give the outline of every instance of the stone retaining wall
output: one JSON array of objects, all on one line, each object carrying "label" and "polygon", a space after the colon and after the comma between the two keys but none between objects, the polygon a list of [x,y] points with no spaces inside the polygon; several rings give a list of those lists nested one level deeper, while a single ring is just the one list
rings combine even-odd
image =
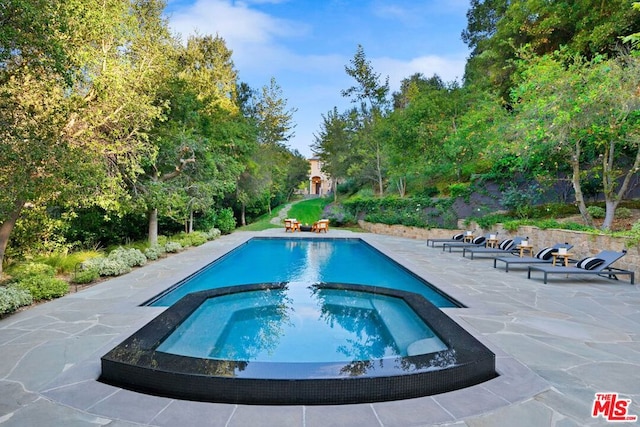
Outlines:
[{"label": "stone retaining wall", "polygon": [[[568,242],[574,246],[571,252],[576,260],[589,256],[593,256],[603,250],[621,251],[626,248],[628,253],[615,263],[614,267],[634,271],[637,275],[640,271],[640,246],[628,247],[627,238],[604,235],[598,235],[577,231],[554,229],[542,229],[532,226],[522,226],[515,232],[505,231],[500,224],[490,230],[483,230],[476,225],[471,224],[468,229],[476,229],[476,234],[497,233],[500,240],[510,237],[518,236],[527,237],[530,243],[534,245],[534,251],[547,246],[552,246],[557,243]],[[358,222],[361,228],[369,232],[414,239],[449,238],[460,230],[440,229],[427,229],[397,225],[391,225],[372,223],[360,220]],[[460,231],[466,230],[463,225]]]}]

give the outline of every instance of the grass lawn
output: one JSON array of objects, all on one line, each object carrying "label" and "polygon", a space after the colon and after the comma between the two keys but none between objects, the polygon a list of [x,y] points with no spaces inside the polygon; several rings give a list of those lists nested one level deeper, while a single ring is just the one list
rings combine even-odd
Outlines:
[{"label": "grass lawn", "polygon": [[322,215],[324,208],[327,204],[331,203],[332,199],[330,198],[312,198],[295,203],[288,212],[287,217],[296,219],[303,224],[310,225],[319,220],[322,219]]}]

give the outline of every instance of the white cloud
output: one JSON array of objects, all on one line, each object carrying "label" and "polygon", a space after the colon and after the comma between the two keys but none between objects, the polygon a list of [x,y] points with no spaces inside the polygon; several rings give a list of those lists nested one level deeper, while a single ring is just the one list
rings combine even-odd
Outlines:
[{"label": "white cloud", "polygon": [[446,57],[430,55],[414,58],[408,61],[385,57],[371,60],[375,72],[380,74],[382,79],[389,75],[390,85],[392,91],[397,91],[402,80],[416,73],[421,73],[428,78],[436,74],[445,82],[462,81],[464,74],[464,70],[466,63],[466,58],[462,56],[455,57]]},{"label": "white cloud", "polygon": [[293,21],[275,18],[271,16],[249,8],[246,2],[232,2],[228,0],[198,0],[189,6],[173,13],[170,19],[171,29],[185,37],[197,31],[202,34],[218,34],[226,40],[231,46],[249,44],[269,45],[279,37],[291,37],[306,32],[306,27]]}]

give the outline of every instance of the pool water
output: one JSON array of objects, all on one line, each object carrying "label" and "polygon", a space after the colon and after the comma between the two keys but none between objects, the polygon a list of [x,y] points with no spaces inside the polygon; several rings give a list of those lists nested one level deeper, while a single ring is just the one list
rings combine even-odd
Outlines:
[{"label": "pool water", "polygon": [[153,393],[172,398],[241,404],[311,405],[361,403],[413,398],[446,392],[477,384],[495,377],[495,355],[443,312],[440,307],[462,307],[457,302],[359,239],[293,238],[282,239],[254,238],[146,303],[168,308],[102,357],[100,381],[145,393]]},{"label": "pool water", "polygon": [[149,303],[154,306],[170,306],[189,293],[230,286],[258,283],[288,282],[290,296],[308,298],[309,292],[308,287],[318,283],[328,282],[358,284],[383,287],[420,294],[437,307],[459,307],[460,305],[360,239],[311,239],[295,238],[283,239],[253,238],[192,276],[173,287],[167,292]]},{"label": "pool water", "polygon": [[446,346],[402,299],[382,295],[344,290],[313,288],[311,297],[305,302],[297,304],[282,291],[257,291],[234,294],[208,299],[175,330],[156,350],[191,357],[261,362],[284,362],[295,363],[318,362],[354,362],[405,356],[447,350]]}]

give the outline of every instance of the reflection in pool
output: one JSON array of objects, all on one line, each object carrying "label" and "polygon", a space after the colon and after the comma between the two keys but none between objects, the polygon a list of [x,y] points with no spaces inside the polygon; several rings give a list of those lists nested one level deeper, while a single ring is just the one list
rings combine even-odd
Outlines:
[{"label": "reflection in pool", "polygon": [[238,293],[208,299],[175,330],[156,350],[164,352],[193,357],[247,361],[300,363],[307,362],[355,362],[435,352],[445,350],[446,346],[402,299],[388,296],[363,292],[324,288],[315,286],[310,289],[311,297],[308,302],[294,305],[283,289]]}]

